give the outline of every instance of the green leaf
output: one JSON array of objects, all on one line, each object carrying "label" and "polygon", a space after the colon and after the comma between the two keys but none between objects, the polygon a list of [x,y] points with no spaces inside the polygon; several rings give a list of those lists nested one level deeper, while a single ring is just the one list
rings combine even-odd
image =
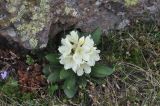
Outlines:
[{"label": "green leaf", "polygon": [[99,28],[98,28],[92,33],[92,37],[93,39],[95,44],[98,45],[99,44],[101,40],[102,30]]},{"label": "green leaf", "polygon": [[69,88],[67,89],[73,88],[76,84],[76,78],[72,76],[70,78],[66,79],[64,83],[63,88]]},{"label": "green leaf", "polygon": [[45,56],[45,57],[50,63],[57,64],[59,63],[59,59],[57,58],[59,58],[57,54],[54,54],[52,53]]},{"label": "green leaf", "polygon": [[91,73],[92,76],[96,77],[101,78],[111,75],[114,71],[113,69],[108,67],[104,65],[96,65],[93,69]]},{"label": "green leaf", "polygon": [[74,75],[73,71],[69,70],[62,69],[60,72],[60,78],[61,80],[66,79]]},{"label": "green leaf", "polygon": [[76,94],[77,90],[77,88],[67,89],[66,87],[64,90],[65,95],[69,98],[75,97],[73,96]]},{"label": "green leaf", "polygon": [[49,86],[48,89],[49,93],[52,94],[58,89],[58,85],[57,84],[53,84]]},{"label": "green leaf", "polygon": [[76,84],[76,78],[74,77],[70,77],[70,78],[65,80],[63,87],[64,92],[68,98],[72,98],[76,93],[77,89]]},{"label": "green leaf", "polygon": [[48,76],[47,80],[52,83],[59,81],[59,74],[60,74],[58,70],[56,70]]},{"label": "green leaf", "polygon": [[53,68],[51,65],[45,65],[43,68],[42,72],[43,72],[45,76],[47,76],[52,72]]}]

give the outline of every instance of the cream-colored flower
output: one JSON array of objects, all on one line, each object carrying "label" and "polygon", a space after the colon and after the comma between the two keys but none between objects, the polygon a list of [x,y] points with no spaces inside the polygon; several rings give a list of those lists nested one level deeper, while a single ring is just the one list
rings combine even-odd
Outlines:
[{"label": "cream-colored flower", "polygon": [[61,58],[60,63],[65,65],[64,66],[64,67],[67,71],[67,69],[71,69],[71,67],[73,71],[74,70],[78,67],[77,66],[74,60],[73,61],[73,56],[69,55],[64,57],[62,56],[61,55],[60,60]]},{"label": "cream-colored flower", "polygon": [[84,73],[89,74],[91,71],[91,67],[86,63],[82,63],[81,65],[80,63],[80,67],[79,65],[76,70],[73,71],[76,72],[78,76],[82,76]]},{"label": "cream-colored flower", "polygon": [[100,55],[99,57],[100,50],[96,50],[98,49],[96,47],[92,47],[90,50],[89,54],[90,58],[88,62],[87,60],[87,64],[91,65],[89,66],[94,66],[96,61],[99,61],[100,59]]},{"label": "cream-colored flower", "polygon": [[66,36],[69,41],[75,44],[77,44],[79,39],[78,32],[76,31],[71,31],[69,35]]},{"label": "cream-colored flower", "polygon": [[83,48],[88,49],[86,50],[90,50],[90,48],[94,47],[94,42],[92,38],[91,40],[91,35],[90,35],[86,37],[85,40],[84,45],[83,43]]},{"label": "cream-colored flower", "polygon": [[72,49],[72,46],[68,39],[63,39],[61,40],[62,46],[58,48],[59,51],[64,57],[70,54]]},{"label": "cream-colored flower", "polygon": [[94,42],[90,35],[86,37],[83,36],[81,37],[78,36],[78,32],[76,31],[71,31],[70,34],[67,35],[66,38],[61,40],[61,44],[62,44],[58,49],[61,54],[60,59],[60,63],[63,64],[65,69],[72,69],[78,76],[82,76],[84,73],[89,74],[91,71],[91,66],[94,66],[96,61],[99,61],[100,59],[100,55],[99,57],[100,50],[96,50],[98,49],[94,46]]}]

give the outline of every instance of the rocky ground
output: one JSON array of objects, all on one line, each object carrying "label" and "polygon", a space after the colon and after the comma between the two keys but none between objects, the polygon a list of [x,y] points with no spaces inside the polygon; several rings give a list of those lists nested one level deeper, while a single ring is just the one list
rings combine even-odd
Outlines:
[{"label": "rocky ground", "polygon": [[[44,17],[48,19],[48,21],[40,20],[43,27],[39,29],[34,29],[38,32],[31,31],[27,32],[24,27],[23,31],[27,33],[24,40],[17,25],[24,25],[30,23],[37,23],[37,21],[30,19],[29,20],[24,17],[20,17],[20,21],[13,22],[12,19],[16,17],[21,13],[25,16],[26,14],[31,13],[34,15],[35,0],[25,0],[33,5],[28,8],[32,9],[24,15],[23,11],[19,12],[23,4],[23,0],[19,0],[18,4],[12,0],[1,0],[0,3],[0,70],[6,70],[12,79],[7,79],[6,85],[0,82],[0,100],[6,104],[25,105],[54,105],[53,100],[55,100],[56,104],[67,105],[65,104],[74,105],[85,105],[83,104],[92,105],[107,105],[114,106],[125,105],[129,106],[136,105],[136,106],[145,105],[151,106],[156,105],[158,106],[160,102],[159,96],[160,85],[159,87],[160,78],[159,74],[160,66],[160,19],[160,0],[84,0],[53,0],[49,2],[50,9],[48,13],[48,3],[45,7],[48,16]],[[65,97],[61,90],[57,91],[54,97],[47,93],[47,82],[41,70],[46,62],[44,59],[45,54],[49,52],[56,52],[62,35],[66,35],[71,30],[76,29],[82,32],[93,32],[98,26],[103,32],[102,44],[98,47],[102,50],[101,56],[104,63],[108,65],[116,65],[116,71],[112,76],[103,80],[101,86],[91,82],[88,82],[88,86],[86,90],[82,90],[77,93],[76,98],[70,99],[65,98]],[[14,3],[13,7],[18,7],[9,11],[10,3]],[[13,81],[17,81],[18,87]],[[28,55],[32,57],[28,59]],[[40,12],[42,11],[38,10],[36,11]]]}]

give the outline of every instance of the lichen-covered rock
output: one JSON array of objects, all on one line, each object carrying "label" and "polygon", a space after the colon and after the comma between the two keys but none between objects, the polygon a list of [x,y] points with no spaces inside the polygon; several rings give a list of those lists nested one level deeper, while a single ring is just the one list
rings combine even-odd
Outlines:
[{"label": "lichen-covered rock", "polygon": [[107,34],[109,30],[116,29],[120,30],[124,28],[129,25],[132,21],[137,19],[148,20],[153,20],[160,24],[160,0],[49,0],[1,0],[0,3],[1,7],[0,8],[0,28],[3,30],[0,30],[0,34],[5,34],[4,37],[8,34],[11,39],[17,42],[24,47],[29,49],[38,48],[42,48],[46,46],[48,41],[48,37],[49,31],[52,38],[60,32],[65,30],[69,30],[74,27],[79,29],[85,32],[91,32],[99,26],[103,31],[103,32]]},{"label": "lichen-covered rock", "polygon": [[[51,14],[50,9],[49,0],[7,0],[4,2],[2,2],[0,3],[4,5],[4,10],[9,14],[8,16],[8,20],[6,20],[6,23],[9,23],[8,26],[11,25],[15,29],[12,29],[12,33],[9,33],[11,32],[10,30],[11,28],[6,28],[0,32],[10,32],[7,34],[5,34],[11,37],[14,41],[18,41],[22,46],[28,49],[32,49],[45,47],[46,46],[46,42],[48,42],[48,35],[51,23]],[[3,25],[3,22],[1,26],[5,26],[7,27],[7,25]],[[15,34],[13,36],[13,32],[17,34]]]}]

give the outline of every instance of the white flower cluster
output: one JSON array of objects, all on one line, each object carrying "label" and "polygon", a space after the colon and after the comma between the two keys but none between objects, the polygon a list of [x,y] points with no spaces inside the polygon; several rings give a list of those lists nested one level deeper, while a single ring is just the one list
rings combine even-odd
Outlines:
[{"label": "white flower cluster", "polygon": [[89,74],[91,71],[91,66],[94,66],[96,61],[99,61],[100,59],[100,55],[99,57],[100,50],[96,50],[98,49],[94,46],[94,42],[92,38],[91,40],[91,35],[84,37],[84,36],[79,38],[78,33],[77,31],[71,31],[70,34],[67,35],[66,38],[61,40],[61,44],[62,44],[58,49],[61,54],[60,59],[60,63],[63,64],[65,69],[72,69],[78,76],[82,76],[84,73]]}]

